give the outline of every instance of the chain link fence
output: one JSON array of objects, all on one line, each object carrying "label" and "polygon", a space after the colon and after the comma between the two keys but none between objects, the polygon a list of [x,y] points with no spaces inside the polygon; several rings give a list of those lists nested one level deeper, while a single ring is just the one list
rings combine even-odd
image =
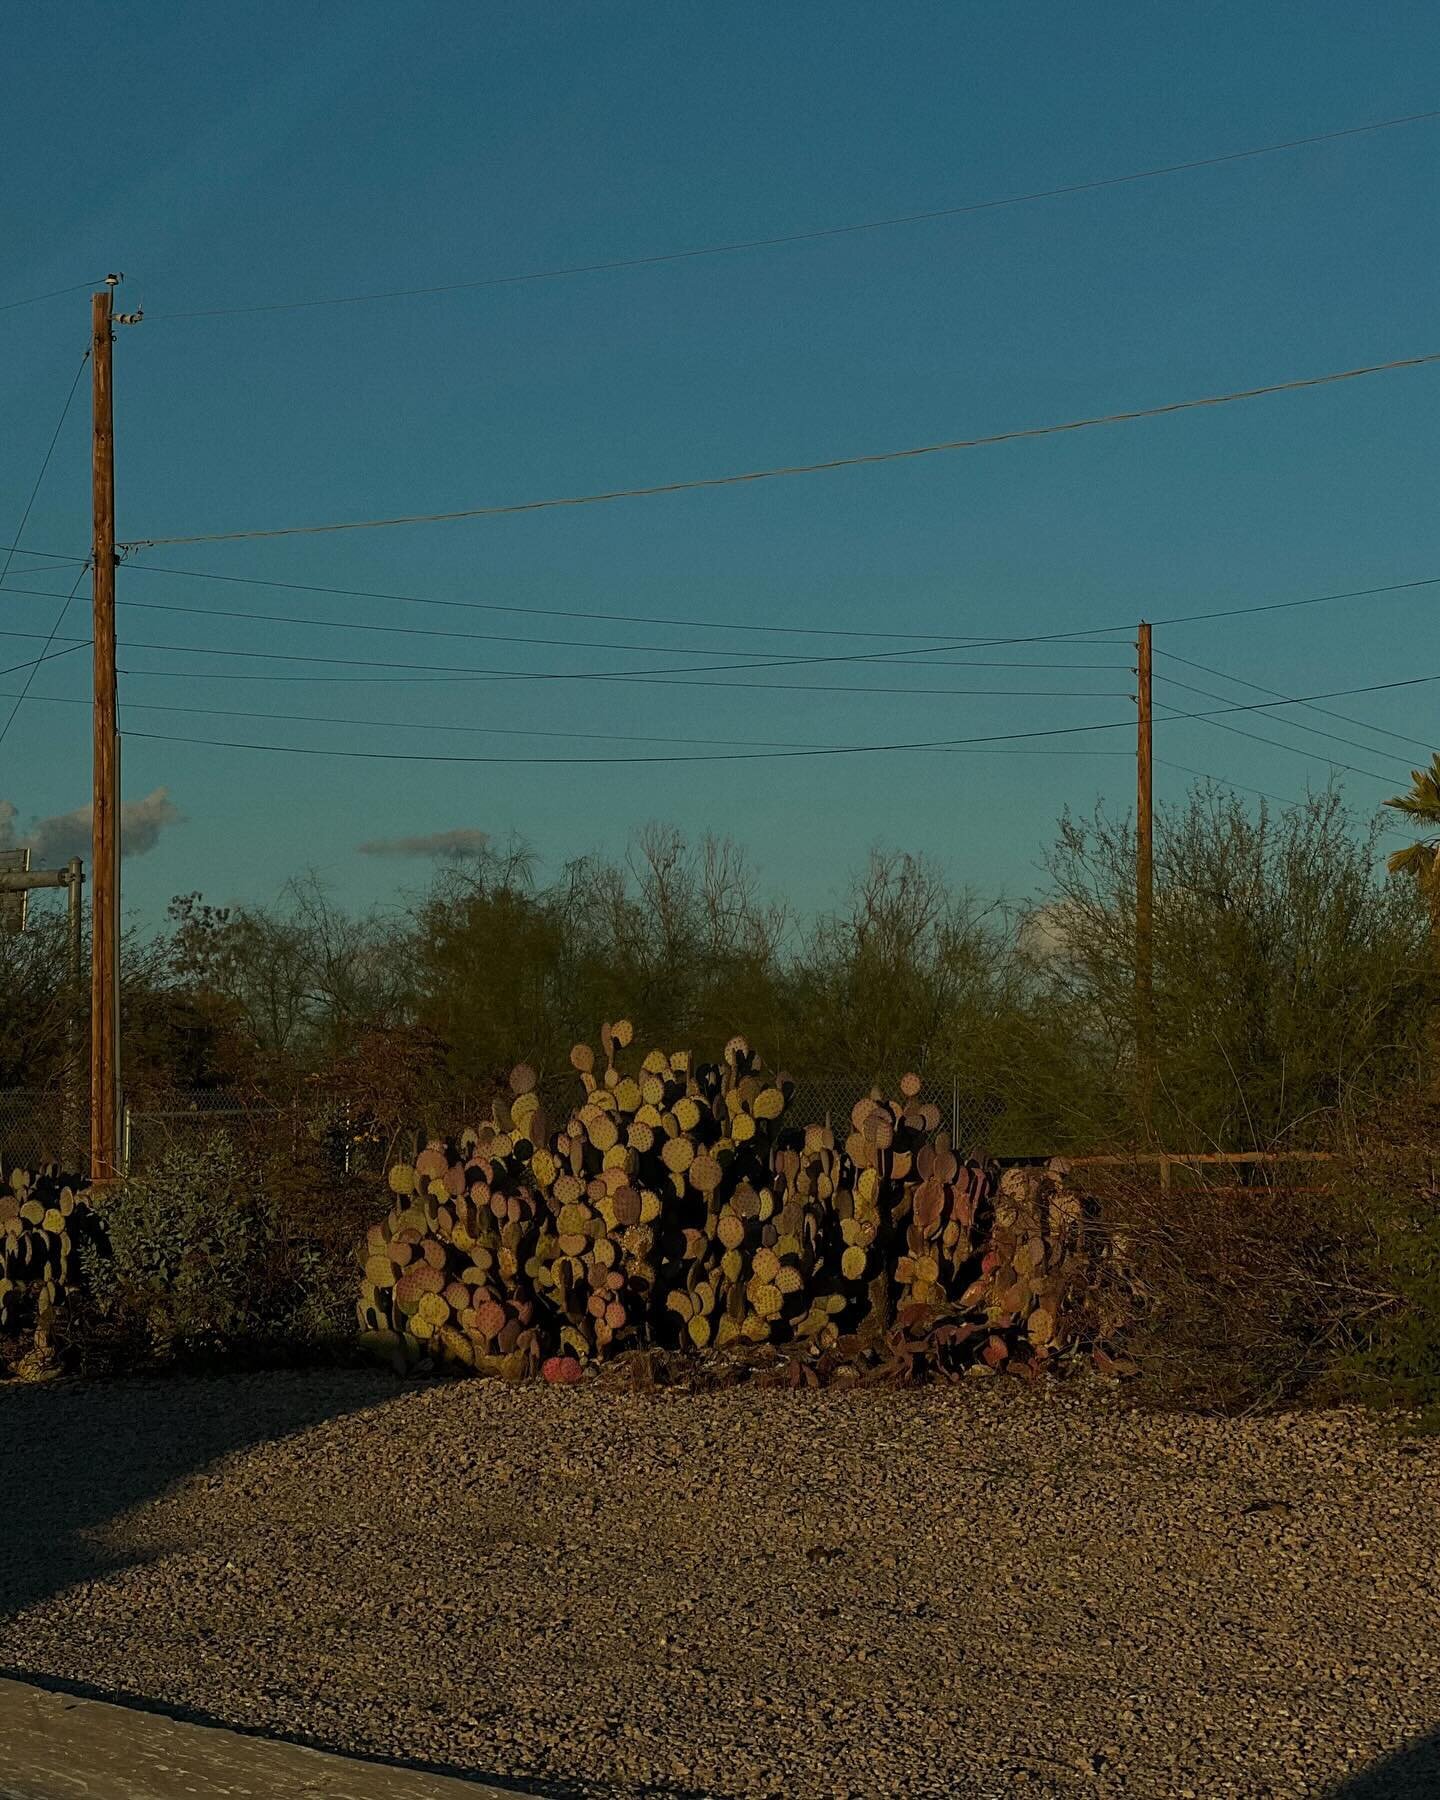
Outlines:
[{"label": "chain link fence", "polygon": [[[268,1104],[233,1089],[180,1089],[160,1100],[132,1102],[122,1110],[121,1165],[130,1174],[149,1168],[170,1144],[199,1148],[209,1136],[226,1132],[325,1145],[339,1172],[381,1172],[395,1141],[390,1132],[378,1130],[356,1098],[341,1092],[306,1089],[284,1104]],[[83,1168],[88,1160],[88,1107],[84,1100],[59,1089],[0,1089],[0,1162],[29,1166],[58,1158],[69,1168]],[[935,1106],[961,1155],[986,1152],[1003,1103],[976,1091],[957,1077],[926,1077],[918,1098]],[[798,1077],[786,1118],[798,1126],[830,1123],[842,1137],[848,1131],[851,1109],[873,1086],[864,1078],[842,1072],[820,1072]],[[577,1097],[575,1080],[568,1073],[541,1084],[546,1110],[553,1123],[562,1120]],[[489,1114],[489,1096],[457,1097],[446,1116],[461,1125]],[[420,1124],[400,1136],[402,1145],[426,1134]]]},{"label": "chain link fence", "polygon": [[[963,1156],[987,1152],[993,1132],[1004,1108],[1000,1098],[979,1092],[958,1076],[924,1076],[917,1101],[934,1105],[941,1115],[942,1127],[949,1130],[955,1150]],[[799,1125],[830,1123],[842,1139],[850,1129],[850,1114],[857,1101],[869,1094],[874,1083],[847,1072],[823,1072],[795,1077],[795,1089],[785,1118]],[[886,1093],[898,1091],[894,1085],[880,1084]]]},{"label": "chain link fence", "polygon": [[89,1166],[89,1123],[88,1100],[60,1089],[0,1089],[0,1164],[33,1168],[38,1164],[59,1160],[69,1171]]}]

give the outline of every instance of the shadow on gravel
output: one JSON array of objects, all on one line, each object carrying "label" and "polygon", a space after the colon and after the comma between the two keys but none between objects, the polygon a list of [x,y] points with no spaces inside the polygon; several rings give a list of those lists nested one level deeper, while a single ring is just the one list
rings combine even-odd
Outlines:
[{"label": "shadow on gravel", "polygon": [[1351,1777],[1327,1792],[1326,1800],[1434,1800],[1440,1793],[1440,1729],[1428,1736],[1413,1740],[1394,1754]]},{"label": "shadow on gravel", "polygon": [[395,1399],[401,1390],[392,1375],[367,1371],[329,1371],[299,1375],[182,1377],[43,1384],[6,1383],[0,1390],[0,1516],[8,1522],[0,1547],[0,1620],[73,1586],[133,1564],[139,1559],[104,1542],[106,1528],[137,1505],[157,1497],[231,1453],[288,1437],[335,1417]]},{"label": "shadow on gravel", "polygon": [[[290,1436],[341,1416],[398,1399],[406,1390],[390,1375],[356,1370],[297,1373],[0,1386],[0,1550],[0,1623],[72,1587],[136,1565],[141,1558],[105,1543],[107,1526],[231,1454]],[[701,1800],[707,1796],[681,1788],[520,1780],[469,1767],[397,1757],[355,1755],[349,1747],[304,1734],[256,1732],[223,1717],[36,1672],[20,1664],[3,1663],[0,1675],[49,1691],[106,1702],[181,1721],[299,1744],[370,1763],[491,1785],[507,1793],[560,1800]]]}]

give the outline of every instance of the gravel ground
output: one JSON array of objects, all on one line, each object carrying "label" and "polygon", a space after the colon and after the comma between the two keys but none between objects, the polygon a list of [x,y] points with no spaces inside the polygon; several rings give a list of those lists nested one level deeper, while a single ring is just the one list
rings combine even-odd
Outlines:
[{"label": "gravel ground", "polygon": [[303,1740],[558,1794],[812,1797],[1295,1796],[1341,1793],[1359,1800],[1440,1794],[1440,1440],[1398,1440],[1362,1413],[1331,1411],[1236,1423],[1135,1414],[1096,1389],[1029,1394],[1003,1382],[911,1393],[730,1391],[700,1396],[470,1383],[403,1386],[376,1375],[325,1372],[0,1390],[0,1665]]}]

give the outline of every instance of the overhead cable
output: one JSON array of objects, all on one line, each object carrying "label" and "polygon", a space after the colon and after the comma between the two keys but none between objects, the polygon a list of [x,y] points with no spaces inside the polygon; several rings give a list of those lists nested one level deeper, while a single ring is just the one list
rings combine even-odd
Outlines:
[{"label": "overhead cable", "polygon": [[12,543],[7,546],[4,562],[0,569],[0,588],[3,586],[51,461],[57,443],[91,352],[87,346],[80,360],[26,503]]},{"label": "overhead cable", "polygon": [[[204,580],[292,591],[486,611],[592,621],[649,624],[711,630],[741,629],[750,633],[908,640],[931,643],[947,634],[770,625],[690,618],[677,615],[642,615],[507,604],[293,582],[176,568],[147,563],[140,565],[147,574],[181,575]],[[1357,599],[1384,597],[1440,585],[1439,575],[1356,589],[1334,591],[1287,600],[1216,609],[1155,619],[1153,625],[1166,626],[1261,614]],[[968,647],[984,643],[1075,641],[1134,631],[1133,620],[1069,631],[1016,638],[971,638]]]},{"label": "overhead cable", "polygon": [[106,278],[102,277],[90,282],[84,282],[59,290],[55,290],[23,299],[0,303],[0,312],[6,312],[89,289],[97,289],[105,285]]},{"label": "overhead cable", "polygon": [[[630,756],[615,758],[571,757],[521,758],[441,755],[441,754],[249,743],[237,741],[178,737],[163,733],[127,732],[129,736],[231,749],[259,750],[281,754],[342,757],[346,759],[465,764],[484,763],[567,764],[725,762],[949,750],[968,745],[1008,743],[1133,728],[1132,720],[1123,719],[1071,726],[935,740],[759,751],[753,750],[689,756]],[[1161,722],[1170,723],[1191,719],[1216,720],[1215,712],[1176,713],[1167,709]],[[1253,711],[1271,702],[1222,707],[1216,711],[1225,714]],[[1392,778],[1356,768],[1356,772],[1388,784]],[[1280,748],[1295,748],[1270,740]],[[1421,679],[1440,680],[1439,676]]]},{"label": "overhead cable", "polygon": [[[835,627],[780,626],[669,615],[644,615],[509,604],[270,579],[144,563],[143,572],[290,591],[524,615],[606,622],[649,624],[701,630],[742,630],[749,633],[862,638],[932,643],[948,634],[865,631]],[[1358,599],[1387,597],[1440,585],[1440,575],[1276,601],[1153,618],[1152,625],[1167,626],[1249,616]],[[1133,620],[1060,632],[1003,637],[969,637],[966,647],[993,644],[1078,641],[1134,632]],[[27,548],[27,553],[60,562],[77,563],[87,559]],[[31,592],[50,597],[45,591],[10,588],[10,592]]]},{"label": "overhead cable", "polygon": [[1232,781],[1204,770],[1199,770],[1164,759],[1155,758],[1154,766],[1178,772],[1240,792],[1271,801],[1290,809],[1300,808],[1304,803],[1297,799],[1289,798]]},{"label": "overhead cable", "polygon": [[[1378,750],[1375,745],[1362,742],[1314,727],[1292,718],[1287,718],[1278,721],[1295,730],[1304,732],[1316,737],[1368,753],[1395,756],[1394,751]],[[1226,700],[1229,696],[1213,690],[1156,673],[1155,678],[1190,694],[1211,699]],[[1273,701],[1276,706],[1288,704],[1288,697],[1282,696]],[[1260,690],[1273,693],[1275,690]],[[1397,767],[1400,760],[1396,757]]]},{"label": "overhead cable", "polygon": [[1167,722],[1177,720],[1200,720],[1215,729],[1302,757],[1312,761],[1323,761],[1329,766],[1342,769],[1388,785],[1393,785],[1395,777],[1349,764],[1314,750],[1263,735],[1235,725],[1217,717],[1211,712],[1184,713],[1167,708],[1157,718],[1163,717]]},{"label": "overhead cable", "polygon": [[[351,619],[328,619],[236,609],[208,608],[127,599],[117,604],[133,609],[158,611],[196,618],[214,617],[252,622],[277,623],[334,630],[449,639],[473,642],[517,644],[564,650],[603,650],[675,655],[738,656],[754,659],[764,658],[769,653],[732,646],[713,649],[644,643],[544,638],[519,635],[373,623]],[[765,667],[816,663],[885,661],[922,666],[975,666],[968,663],[948,662],[942,654],[972,647],[968,640],[957,642],[936,641],[928,650],[916,645],[903,652],[866,652],[840,656],[798,656],[777,662],[758,661],[754,666]],[[1096,665],[1055,665],[1068,668],[1093,667],[1117,669],[1125,666],[1115,663]]]},{"label": "overhead cable", "polygon": [[[1397,733],[1373,723],[1326,707],[1307,704],[1305,710],[1359,727],[1372,733],[1429,753],[1433,748],[1432,742]],[[1290,698],[1283,692],[1198,662],[1162,648],[1155,652],[1168,660],[1239,686],[1280,699]],[[1349,739],[1336,739],[1362,749],[1379,748],[1373,745],[1355,744]]]},{"label": "overhead cable", "polygon": [[615,764],[684,764],[889,753],[902,751],[949,750],[972,744],[1006,743],[1025,738],[1045,738],[1110,728],[1107,724],[924,742],[835,746],[822,749],[798,749],[779,751],[743,751],[687,756],[653,755],[598,758],[591,756],[553,757],[450,756],[433,754],[306,747],[178,737],[158,733],[127,731],[126,736],[231,749],[260,750],[283,754],[339,757],[349,759],[437,763],[583,764],[591,767]]},{"label": "overhead cable", "polygon": [[35,668],[44,663],[55,661],[89,645],[92,639],[71,641],[64,650],[53,650],[36,658],[14,664],[0,669],[0,676]]},{"label": "overhead cable", "polygon": [[1436,119],[1440,110],[1409,114],[1229,152],[990,199],[795,232],[716,243],[680,250],[401,289],[376,290],[301,300],[259,302],[246,305],[199,308],[147,315],[155,320],[232,317],[374,303],[622,271],[876,232],[1078,195],[1269,156]]},{"label": "overhead cable", "polygon": [[36,674],[43,663],[52,659],[51,654],[52,647],[64,616],[84,580],[86,570],[83,566],[77,573],[73,587],[58,610],[55,621],[40,655],[30,666],[20,693],[16,696],[4,723],[0,728],[0,745],[4,741],[30,689]]},{"label": "overhead cable", "polygon": [[[905,698],[1006,697],[1064,698],[1069,689],[1013,690],[923,687],[904,685],[800,683],[773,681],[762,683],[689,677],[624,675],[627,684],[728,690],[743,693],[813,695],[846,695],[858,699],[897,695]],[[202,680],[341,685],[432,686],[459,684],[483,684],[502,681],[506,676],[380,673],[365,675],[291,674],[268,672],[122,668],[118,672],[129,677],[192,681]],[[557,679],[587,680],[593,677],[582,673]],[[1004,667],[1012,665],[990,664],[981,666]]]},{"label": "overhead cable", "polygon": [[[291,722],[316,725],[341,725],[373,730],[435,731],[459,734],[606,742],[659,743],[698,747],[747,745],[754,748],[824,750],[838,746],[758,739],[753,737],[697,738],[607,731],[601,732],[453,724],[432,720],[411,720],[344,718],[308,712],[300,714],[165,704],[126,699],[121,702],[124,710],[246,719],[262,722]],[[1127,750],[1073,748],[1062,751],[1017,751],[1013,754],[1090,755],[1131,759],[1133,753]],[[31,695],[31,704],[42,703],[89,706],[92,702],[84,696]]]},{"label": "overhead cable", "polygon": [[612,623],[637,623],[701,630],[738,630],[753,634],[871,639],[893,642],[901,640],[927,644],[954,634],[942,632],[909,632],[894,630],[862,630],[832,626],[809,627],[752,623],[748,620],[695,618],[678,615],[639,615],[584,609],[521,605],[285,581],[171,567],[147,562],[134,565],[148,575],[159,574],[289,591],[469,610]]},{"label": "overhead cable", "polygon": [[[1198,778],[1238,792],[1273,801],[1289,810],[1300,810],[1306,805],[1306,801],[1286,797],[1239,783],[1203,770],[1198,770],[1166,760],[1155,759],[1155,767],[1162,767]],[[1380,824],[1380,834],[1404,837],[1409,835],[1393,827]]]},{"label": "overhead cable", "polygon": [[[685,681],[678,678],[691,675],[705,677],[729,671],[726,665],[697,665],[691,668],[621,670],[521,671],[476,667],[444,669],[428,664],[397,663],[385,660],[239,649],[229,647],[164,644],[126,638],[120,647],[229,658],[309,663],[325,666],[368,668],[401,674],[414,673],[448,680],[472,678],[487,682],[518,680],[546,682],[603,682],[655,681],[680,686],[711,686],[708,680]],[[1247,703],[1243,710],[1259,711],[1283,706],[1308,705],[1310,701],[1440,682],[1440,674],[1428,674],[1308,696],[1283,698]],[[735,671],[747,674],[766,673],[769,669],[860,663],[869,664],[883,660],[883,653],[837,657],[778,659],[758,664],[735,665]],[[762,691],[767,683],[722,683]],[[857,692],[875,691],[867,687],[850,690]]]},{"label": "overhead cable", "polygon": [[119,547],[126,552],[172,545],[261,540],[505,516],[719,488],[909,460],[943,453],[1048,437],[1103,426],[1127,423],[1340,383],[1382,373],[1419,368],[1440,362],[1440,351],[1234,391],[964,439],[947,440],[897,450],[857,454],[809,463],[777,466],[738,473],[568,496],[420,514],[226,532],[156,536],[127,541]]}]

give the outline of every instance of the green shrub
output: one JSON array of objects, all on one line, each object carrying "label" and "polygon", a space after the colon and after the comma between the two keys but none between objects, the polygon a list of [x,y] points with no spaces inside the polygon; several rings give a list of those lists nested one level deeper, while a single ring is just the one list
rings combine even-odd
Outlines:
[{"label": "green shrub", "polygon": [[1371,1296],[1363,1328],[1333,1374],[1334,1391],[1376,1403],[1420,1408],[1427,1428],[1440,1430],[1440,1108],[1420,1106],[1366,1141],[1348,1162],[1344,1190],[1350,1207],[1366,1227],[1361,1278]]},{"label": "green shrub", "polygon": [[149,1169],[117,1190],[103,1207],[111,1254],[93,1276],[100,1312],[113,1323],[139,1327],[153,1349],[163,1354],[184,1346],[222,1342],[258,1329],[273,1278],[274,1216],[256,1169],[224,1134],[216,1133],[200,1147],[176,1144],[165,1149]]},{"label": "green shrub", "polygon": [[223,1356],[286,1361],[353,1356],[353,1278],[350,1248],[377,1213],[376,1194],[362,1182],[327,1179],[315,1145],[266,1142],[217,1130],[166,1146],[147,1167],[108,1195],[101,1206],[109,1249],[86,1253],[86,1300],[68,1332],[74,1364],[92,1371]]}]

